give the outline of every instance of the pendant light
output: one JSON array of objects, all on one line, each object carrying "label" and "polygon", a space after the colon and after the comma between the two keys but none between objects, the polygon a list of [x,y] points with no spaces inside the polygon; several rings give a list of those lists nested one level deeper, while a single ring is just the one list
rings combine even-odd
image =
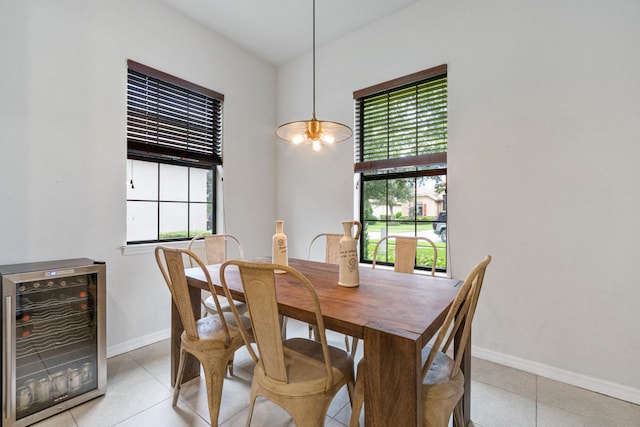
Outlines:
[{"label": "pendant light", "polygon": [[352,136],[352,131],[350,127],[336,122],[330,121],[317,120],[315,107],[316,89],[315,78],[316,67],[315,44],[315,0],[313,0],[313,48],[312,52],[313,58],[313,111],[311,120],[286,123],[277,128],[276,134],[279,138],[297,145],[302,143],[307,144],[311,144],[314,151],[319,151],[324,144],[331,144],[344,141]]}]

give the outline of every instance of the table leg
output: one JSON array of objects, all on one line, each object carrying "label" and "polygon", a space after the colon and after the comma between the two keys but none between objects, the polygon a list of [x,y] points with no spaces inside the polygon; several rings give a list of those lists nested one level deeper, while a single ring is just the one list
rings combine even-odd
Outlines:
[{"label": "table leg", "polygon": [[[180,354],[181,335],[184,329],[177,306],[172,300],[171,319],[171,385],[175,386]],[[182,382],[183,383],[199,376],[200,372],[200,362],[192,355],[187,353],[187,357]],[[192,304],[192,308],[195,316],[198,316],[201,312],[201,289],[194,287],[189,287],[189,291]]]},{"label": "table leg", "polygon": [[418,426],[422,424],[422,406],[420,401],[421,381],[421,351],[419,343],[419,336],[403,331],[382,331],[377,324],[375,328],[365,326],[364,337],[365,400],[365,427],[412,426]]}]

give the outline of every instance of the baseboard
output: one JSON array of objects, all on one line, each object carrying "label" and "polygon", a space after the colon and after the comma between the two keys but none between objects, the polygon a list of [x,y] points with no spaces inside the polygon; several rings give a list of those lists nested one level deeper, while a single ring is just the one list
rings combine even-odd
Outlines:
[{"label": "baseboard", "polygon": [[498,352],[475,346],[473,346],[472,351],[473,357],[489,361],[520,370],[546,378],[558,381],[629,402],[636,404],[640,404],[640,389],[635,388],[565,370]]},{"label": "baseboard", "polygon": [[107,358],[115,356],[152,344],[170,337],[171,330],[169,329],[162,330],[155,333],[139,337],[114,346],[107,346]]}]

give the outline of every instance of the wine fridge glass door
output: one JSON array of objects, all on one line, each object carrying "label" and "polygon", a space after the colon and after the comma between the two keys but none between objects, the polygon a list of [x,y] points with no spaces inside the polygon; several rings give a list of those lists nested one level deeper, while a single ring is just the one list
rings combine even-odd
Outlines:
[{"label": "wine fridge glass door", "polygon": [[65,274],[53,274],[45,272],[8,276],[3,277],[3,298],[5,302],[3,321],[3,392],[11,397],[4,402],[4,414],[12,413],[8,425],[27,425],[88,399],[104,393],[106,386],[104,335],[104,283],[104,265],[99,268],[78,268],[65,270]]}]

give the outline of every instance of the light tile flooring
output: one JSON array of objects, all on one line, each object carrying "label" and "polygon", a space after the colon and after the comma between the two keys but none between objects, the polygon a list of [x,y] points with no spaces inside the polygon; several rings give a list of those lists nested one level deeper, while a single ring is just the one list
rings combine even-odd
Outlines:
[{"label": "light tile flooring", "polygon": [[[204,381],[197,378],[183,385],[177,407],[171,407],[172,392],[169,376],[169,341],[166,340],[108,359],[108,386],[106,395],[95,399],[36,424],[39,427],[100,427],[104,426],[133,427],[190,426],[205,427],[210,425]],[[585,426],[602,427],[622,426],[627,427],[640,426],[640,406],[636,405],[482,360],[472,359],[472,418],[474,427]],[[244,426],[247,418],[253,364],[245,349],[236,352],[234,376],[225,379],[219,422],[220,427]],[[287,427],[295,425],[285,411],[265,400],[258,400],[251,426]],[[347,426],[350,415],[347,392],[344,387],[331,404],[325,425],[331,427]],[[288,324],[288,335],[306,336],[307,325],[291,320]],[[329,343],[340,347],[344,346],[344,336],[327,331]]]}]

